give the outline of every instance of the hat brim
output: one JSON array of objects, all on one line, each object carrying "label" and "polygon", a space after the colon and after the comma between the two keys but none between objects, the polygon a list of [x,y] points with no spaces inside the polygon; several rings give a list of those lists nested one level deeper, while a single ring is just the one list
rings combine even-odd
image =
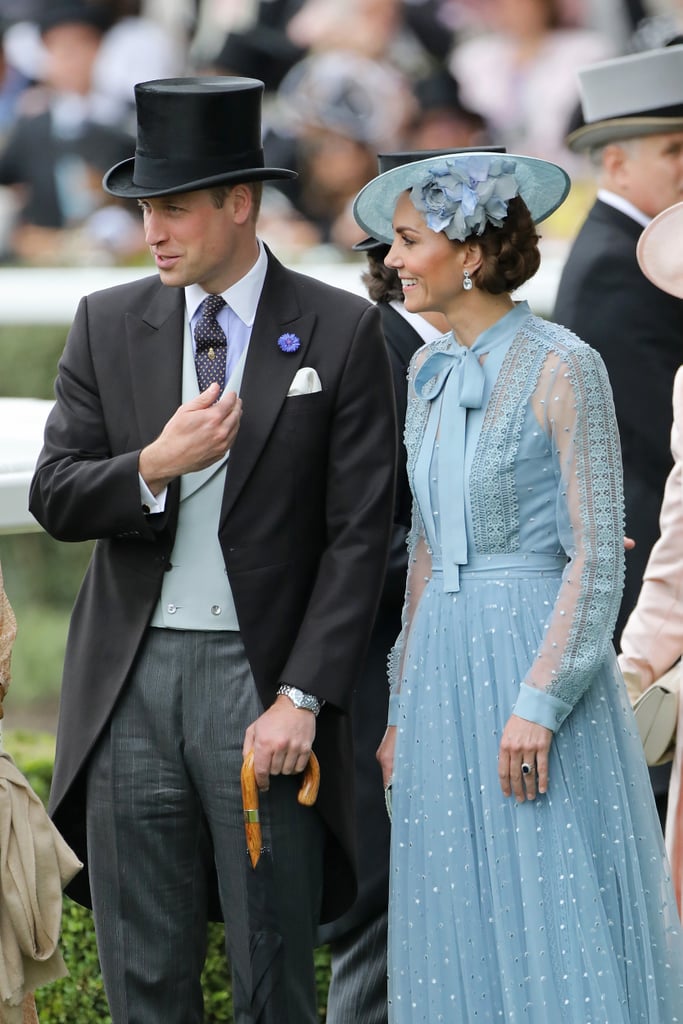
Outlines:
[{"label": "hat brim", "polygon": [[260,167],[235,170],[188,181],[179,181],[163,187],[141,186],[134,182],[135,159],[133,156],[117,164],[104,175],[102,186],[107,193],[122,198],[136,199],[184,193],[209,188],[223,184],[288,179],[297,178],[297,172],[281,168]]},{"label": "hat brim", "polygon": [[584,125],[570,133],[565,140],[569,149],[575,152],[579,152],[628,139],[658,134],[683,132],[683,117],[663,117],[650,116],[646,117],[628,117],[603,120]]},{"label": "hat brim", "polygon": [[[417,161],[394,168],[380,175],[368,183],[357,195],[353,207],[354,216],[358,224],[374,239],[390,244],[393,240],[393,215],[399,196],[419,181],[424,171],[450,161],[461,163],[478,156],[500,159],[501,155],[487,150],[448,154],[442,157]],[[515,174],[519,187],[519,194],[529,210],[534,223],[538,223],[545,219],[559,207],[568,194],[571,183],[568,174],[559,166],[541,159],[507,153],[504,159],[515,164]]]},{"label": "hat brim", "polygon": [[663,211],[649,223],[640,236],[636,250],[638,262],[644,274],[656,287],[678,298],[683,298],[683,202],[679,202]]},{"label": "hat brim", "polygon": [[362,252],[368,251],[385,245],[387,244],[373,237],[369,236],[364,239],[352,245],[352,250]]}]

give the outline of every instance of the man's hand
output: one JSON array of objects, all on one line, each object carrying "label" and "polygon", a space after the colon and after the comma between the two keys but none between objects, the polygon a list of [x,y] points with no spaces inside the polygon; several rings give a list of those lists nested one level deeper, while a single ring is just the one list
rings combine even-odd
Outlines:
[{"label": "man's hand", "polygon": [[243,748],[243,757],[253,748],[254,754],[254,771],[258,788],[263,791],[268,790],[270,776],[281,774],[288,775],[302,772],[308,763],[316,730],[316,718],[312,711],[295,707],[287,696],[279,695],[272,706],[247,728]]},{"label": "man's hand", "polygon": [[237,436],[242,412],[242,404],[235,392],[229,392],[216,402],[220,391],[218,384],[214,383],[196,398],[180,406],[165,426],[157,439],[141,451],[138,466],[140,474],[152,493],[157,496],[173,479],[181,475],[203,469],[217,461],[231,448]]}]

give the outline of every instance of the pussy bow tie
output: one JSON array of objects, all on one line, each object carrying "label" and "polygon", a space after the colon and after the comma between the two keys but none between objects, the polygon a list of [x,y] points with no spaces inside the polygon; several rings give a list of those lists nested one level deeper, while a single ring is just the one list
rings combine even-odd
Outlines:
[{"label": "pussy bow tie", "polygon": [[464,474],[466,418],[468,409],[478,409],[482,406],[485,383],[485,374],[475,349],[460,346],[449,352],[435,352],[426,359],[415,378],[415,391],[418,396],[431,403],[440,398],[439,409],[432,407],[426,429],[423,450],[431,453],[438,439],[439,445],[437,457],[437,487],[444,586],[445,592],[456,592],[460,589],[459,568],[467,562],[467,538],[465,516],[465,487]]}]

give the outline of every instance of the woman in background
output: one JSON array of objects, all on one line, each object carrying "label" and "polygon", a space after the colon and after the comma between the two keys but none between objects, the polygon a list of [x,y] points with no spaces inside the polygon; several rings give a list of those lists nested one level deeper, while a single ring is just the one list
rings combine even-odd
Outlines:
[{"label": "woman in background", "polygon": [[[660,536],[649,556],[637,604],[627,621],[621,639],[620,666],[631,687],[632,698],[636,697],[673,665],[683,655],[683,366],[674,378],[671,446],[674,464],[667,479],[660,517]],[[649,223],[640,237],[637,250],[638,262],[645,276],[661,290],[683,299],[683,203],[678,203],[662,212]],[[681,786],[683,767],[683,700],[679,700],[678,737],[669,787],[665,828],[666,849],[670,860],[679,912],[683,909],[683,792]]]}]

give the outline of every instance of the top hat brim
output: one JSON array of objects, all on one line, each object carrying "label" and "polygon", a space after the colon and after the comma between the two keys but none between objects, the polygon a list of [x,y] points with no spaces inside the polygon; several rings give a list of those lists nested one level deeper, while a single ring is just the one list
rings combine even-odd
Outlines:
[{"label": "top hat brim", "polygon": [[[380,175],[367,184],[357,195],[353,205],[353,213],[358,224],[373,238],[389,244],[393,242],[393,217],[396,204],[400,195],[418,183],[422,174],[448,161],[463,162],[474,157],[488,156],[492,159],[500,155],[483,150],[474,152],[455,152],[447,156],[417,161],[393,168]],[[507,153],[504,159],[513,163],[520,196],[527,206],[534,223],[538,223],[550,216],[561,204],[569,193],[570,179],[566,172],[557,165],[541,159]]]},{"label": "top hat brim", "polygon": [[155,186],[138,184],[134,181],[136,158],[129,158],[115,165],[104,175],[102,186],[107,193],[121,198],[138,199],[191,192],[226,184],[236,184],[242,182],[254,182],[297,178],[297,172],[288,169],[264,167],[244,168],[182,181],[182,175],[176,180]]},{"label": "top hat brim", "polygon": [[610,143],[653,135],[674,133],[683,131],[683,115],[672,117],[638,116],[607,119],[583,125],[570,133],[566,138],[567,147],[576,153],[601,147]]},{"label": "top hat brim", "polygon": [[683,202],[679,202],[661,212],[649,223],[640,236],[637,247],[637,260],[644,274],[656,287],[678,298],[683,298]]}]

